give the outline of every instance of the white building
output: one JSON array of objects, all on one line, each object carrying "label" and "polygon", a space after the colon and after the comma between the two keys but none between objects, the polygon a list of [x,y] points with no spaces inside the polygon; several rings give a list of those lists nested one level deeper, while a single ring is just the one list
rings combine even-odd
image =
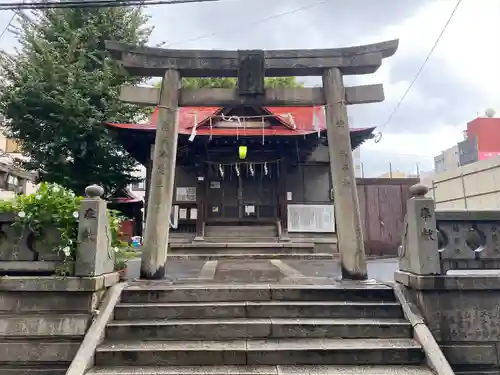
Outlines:
[{"label": "white building", "polygon": [[14,165],[14,160],[24,158],[20,152],[19,147],[15,141],[6,137],[0,133],[0,199],[11,199],[18,193],[30,194],[36,191],[36,185],[34,184],[35,174],[24,170]]},{"label": "white building", "polygon": [[355,176],[356,178],[360,178],[363,177],[363,173],[361,159],[360,148],[358,147],[352,152],[354,169]]},{"label": "white building", "polygon": [[434,168],[436,173],[440,173],[458,168],[460,165],[459,158],[458,145],[456,145],[444,151],[434,158]]},{"label": "white building", "polygon": [[146,169],[143,165],[139,164],[137,168],[137,170],[134,174],[135,177],[138,177],[142,179],[139,182],[129,185],[128,188],[133,194],[136,198],[144,200],[145,199],[146,185]]}]

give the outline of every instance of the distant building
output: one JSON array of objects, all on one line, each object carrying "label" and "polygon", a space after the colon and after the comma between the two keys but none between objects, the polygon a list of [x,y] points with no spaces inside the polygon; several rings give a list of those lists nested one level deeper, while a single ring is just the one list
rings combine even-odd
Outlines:
[{"label": "distant building", "polygon": [[454,169],[458,167],[473,163],[480,160],[485,160],[500,155],[500,118],[490,117],[479,117],[467,123],[467,128],[464,132],[464,140],[460,142],[455,146],[442,152],[442,153],[434,158],[435,169],[435,173],[440,173]]},{"label": "distant building", "polygon": [[8,199],[12,198],[17,194],[30,194],[36,191],[35,178],[35,174],[22,169],[14,165],[14,160],[24,158],[17,143],[13,140],[6,137],[0,133],[0,199]]},{"label": "distant building", "polygon": [[465,165],[470,164],[479,160],[478,146],[477,139],[474,135],[473,137],[468,137],[464,140],[458,143],[459,159],[459,165],[461,166]]},{"label": "distant building", "polygon": [[460,143],[463,143],[461,150],[462,154],[466,157],[462,157],[463,161],[462,165],[466,165],[478,160],[485,160],[500,155],[500,118],[486,117],[478,117],[468,123],[466,133],[467,139]]},{"label": "distant building", "polygon": [[458,149],[458,145],[457,145],[443,151],[439,155],[434,158],[434,168],[436,173],[441,173],[448,170],[454,169],[460,166],[459,162]]},{"label": "distant building", "polygon": [[360,148],[353,150],[352,154],[353,156],[353,163],[354,167],[355,177],[359,178],[363,177],[363,173],[361,159]]},{"label": "distant building", "polygon": [[13,155],[17,155],[21,156],[21,153],[20,148],[18,144],[15,140],[8,138],[0,134],[0,150],[8,154]]},{"label": "distant building", "polygon": [[460,142],[455,146],[449,149],[444,151],[439,155],[435,157],[435,170],[431,172],[425,172],[420,175],[421,182],[430,188],[428,195],[432,197],[435,193],[435,184],[434,182],[440,173],[450,171],[469,164],[495,157],[500,155],[500,118],[494,118],[494,111],[487,110],[484,117],[479,117],[467,123],[467,128],[464,132],[464,140]]},{"label": "distant building", "polygon": [[128,188],[136,198],[143,200],[144,200],[146,191],[146,168],[141,164],[139,164],[137,168],[139,169],[134,174],[135,177],[139,177],[141,180],[138,182],[131,184]]}]

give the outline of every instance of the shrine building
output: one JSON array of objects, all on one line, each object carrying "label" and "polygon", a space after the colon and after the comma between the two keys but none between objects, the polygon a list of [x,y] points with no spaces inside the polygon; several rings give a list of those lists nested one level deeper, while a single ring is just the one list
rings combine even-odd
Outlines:
[{"label": "shrine building", "polygon": [[[324,107],[259,107],[239,106],[230,108],[212,107],[179,107],[178,112],[178,137],[174,193],[171,223],[171,241],[180,238],[201,240],[212,226],[276,226],[276,239],[300,237],[335,237],[335,225],[332,186],[325,121]],[[157,108],[147,124],[106,124],[114,136],[137,161],[146,167],[146,202],[149,193],[152,167],[152,151],[154,146],[158,113]],[[372,136],[374,128],[350,129],[351,147],[355,149]]]}]

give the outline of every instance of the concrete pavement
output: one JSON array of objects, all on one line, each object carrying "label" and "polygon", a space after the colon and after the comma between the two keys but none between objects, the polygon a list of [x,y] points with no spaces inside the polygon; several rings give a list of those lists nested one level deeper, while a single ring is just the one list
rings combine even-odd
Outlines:
[{"label": "concrete pavement", "polygon": [[[243,261],[233,260],[176,260],[167,262],[167,277],[175,282],[192,281],[223,283],[276,282],[305,279],[320,281],[320,279],[335,279],[340,277],[340,266],[338,260],[247,260]],[[399,266],[396,258],[378,259],[368,260],[368,278],[380,281],[393,281],[393,275]],[[140,259],[133,259],[129,262],[127,274],[128,279],[135,279],[139,277],[140,271]]]}]

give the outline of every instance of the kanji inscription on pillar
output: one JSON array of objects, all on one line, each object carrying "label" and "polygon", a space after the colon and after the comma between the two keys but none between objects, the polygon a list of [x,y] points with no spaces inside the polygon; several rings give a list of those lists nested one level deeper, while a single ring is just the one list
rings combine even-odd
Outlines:
[{"label": "kanji inscription on pillar", "polygon": [[109,242],[107,206],[106,201],[97,197],[89,197],[82,200],[80,209],[78,235],[79,242],[77,248],[77,255],[75,265],[75,276],[97,276],[114,271],[114,256],[110,259],[108,254],[109,250]]},{"label": "kanji inscription on pillar", "polygon": [[94,209],[92,208],[88,208],[84,213],[84,218],[87,219],[96,219],[96,213]]}]

